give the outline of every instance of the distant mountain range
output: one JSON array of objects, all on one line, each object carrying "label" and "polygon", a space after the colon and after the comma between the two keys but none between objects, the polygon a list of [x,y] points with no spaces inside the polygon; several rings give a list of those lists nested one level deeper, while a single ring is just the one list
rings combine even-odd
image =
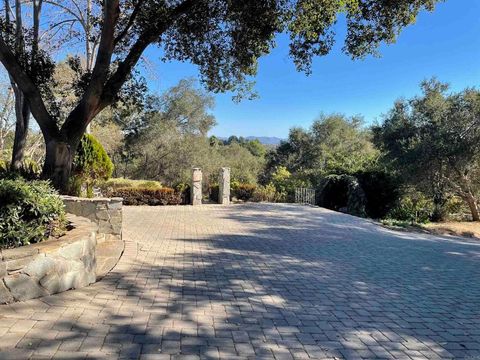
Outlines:
[{"label": "distant mountain range", "polygon": [[[243,138],[250,141],[253,140],[257,140],[264,145],[271,146],[278,146],[281,142],[283,139],[276,137],[253,136],[252,136],[248,136]],[[228,137],[218,137],[218,139],[223,140],[221,141],[225,141],[230,138]]]}]

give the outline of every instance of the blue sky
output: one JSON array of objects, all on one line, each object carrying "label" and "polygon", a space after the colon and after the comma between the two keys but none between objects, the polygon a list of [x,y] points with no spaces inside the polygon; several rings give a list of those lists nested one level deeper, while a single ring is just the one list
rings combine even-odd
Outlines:
[{"label": "blue sky", "polygon": [[[260,60],[256,88],[260,98],[252,101],[244,100],[239,104],[233,103],[231,94],[215,95],[216,105],[214,112],[218,125],[211,133],[219,136],[240,135],[274,136],[285,138],[292,126],[308,127],[319,114],[337,112],[349,115],[363,115],[367,124],[380,120],[381,114],[387,112],[396,98],[413,96],[419,92],[419,84],[423,79],[436,76],[439,80],[450,83],[453,91],[480,85],[480,0],[448,0],[443,3],[439,3],[433,13],[421,13],[415,24],[403,30],[396,44],[381,47],[382,58],[369,57],[363,60],[353,61],[341,52],[345,30],[344,23],[339,21],[336,47],[328,56],[315,59],[310,77],[296,71],[288,53],[288,41],[283,37],[278,38],[278,46],[271,53]],[[193,65],[182,63],[160,63],[154,68],[155,76],[148,79],[151,90],[161,92],[186,77],[197,77],[198,71]],[[158,58],[159,49],[151,49],[145,54],[151,62]]]}]

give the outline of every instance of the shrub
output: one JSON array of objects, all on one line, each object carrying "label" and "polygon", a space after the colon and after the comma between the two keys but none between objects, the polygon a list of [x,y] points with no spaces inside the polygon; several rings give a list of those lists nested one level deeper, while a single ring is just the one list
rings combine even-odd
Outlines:
[{"label": "shrub", "polygon": [[108,180],[112,174],[114,165],[101,144],[91,134],[85,134],[82,139],[78,147],[73,161],[72,170],[72,175],[70,191],[71,195],[82,196],[82,186],[86,185],[86,197],[93,197],[93,187],[98,184],[100,180]]},{"label": "shrub", "polygon": [[272,176],[271,184],[276,188],[276,192],[281,196],[282,201],[290,202],[294,202],[295,196],[295,188],[307,188],[311,186],[310,182],[307,181],[297,174],[294,175],[290,173],[286,167],[278,166]]},{"label": "shrub", "polygon": [[182,203],[182,194],[171,188],[152,189],[136,187],[138,188],[119,188],[111,191],[107,196],[114,197],[123,197],[123,205],[148,205],[152,206],[161,205],[178,205]]},{"label": "shrub", "polygon": [[41,181],[36,181],[28,182],[22,179],[15,180],[0,180],[0,248],[10,248],[40,242],[52,235],[55,235],[62,231],[65,225],[65,216],[63,203],[56,192],[47,182]]},{"label": "shrub", "polygon": [[162,185],[160,182],[151,180],[137,180],[121,178],[112,178],[98,184],[99,188],[101,189],[102,193],[106,193],[116,189],[123,188],[140,188],[157,189],[161,189]]},{"label": "shrub", "polygon": [[272,180],[271,182],[275,187],[278,192],[283,192],[287,193],[293,191],[291,179],[292,175],[285,166],[280,166],[275,169],[275,171],[272,175]]},{"label": "shrub", "polygon": [[319,192],[318,205],[337,211],[339,211],[358,216],[365,216],[366,214],[365,208],[366,200],[365,195],[356,178],[349,175],[330,175],[325,177]]},{"label": "shrub", "polygon": [[141,188],[156,189],[160,189],[162,188],[162,184],[160,182],[152,180],[136,180],[137,184],[136,186]]},{"label": "shrub", "polygon": [[191,200],[191,187],[189,184],[185,183],[180,183],[175,186],[175,190],[181,195],[181,204],[190,204]]},{"label": "shrub", "polygon": [[261,202],[281,202],[285,200],[285,194],[280,193],[276,190],[275,186],[271,183],[270,183],[265,186],[257,186],[253,194],[252,201]]},{"label": "shrub", "polygon": [[255,191],[256,187],[255,185],[251,184],[238,184],[232,189],[232,193],[236,198],[240,200],[247,201],[251,200]]},{"label": "shrub", "polygon": [[448,221],[471,221],[471,217],[470,210],[465,204],[464,200],[457,196],[450,197],[445,206],[445,210],[448,215],[446,217]]},{"label": "shrub", "polygon": [[412,223],[426,223],[431,219],[434,209],[434,205],[431,199],[429,199],[421,193],[416,191],[410,191],[402,197],[396,207],[395,207],[389,212],[388,217],[396,220],[405,221]]},{"label": "shrub", "polygon": [[371,171],[364,171],[356,173],[355,177],[357,178],[359,183],[365,194],[366,200],[366,204],[365,209],[368,216],[375,219],[379,219],[383,218],[395,207],[399,200],[400,192],[399,183],[394,176],[384,171],[378,170],[373,170]]},{"label": "shrub", "polygon": [[24,179],[30,181],[34,180],[38,180],[40,176],[41,170],[40,166],[33,160],[26,158],[22,163],[19,169],[15,170],[11,170],[8,163],[5,161],[0,161],[0,179],[12,179],[10,180],[19,179]]}]

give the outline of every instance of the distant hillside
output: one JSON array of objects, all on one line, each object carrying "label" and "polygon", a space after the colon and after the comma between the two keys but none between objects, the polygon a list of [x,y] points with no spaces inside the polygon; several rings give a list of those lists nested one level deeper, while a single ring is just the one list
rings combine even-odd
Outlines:
[{"label": "distant hillside", "polygon": [[[264,145],[276,147],[274,146],[278,146],[283,139],[276,137],[271,137],[253,136],[248,136],[244,138],[247,140],[257,140]],[[218,137],[219,140],[225,141],[230,138],[226,137]]]},{"label": "distant hillside", "polygon": [[281,138],[273,137],[252,136],[249,136],[245,138],[249,140],[254,140],[256,139],[260,141],[260,143],[264,144],[265,145],[279,145],[282,140]]}]

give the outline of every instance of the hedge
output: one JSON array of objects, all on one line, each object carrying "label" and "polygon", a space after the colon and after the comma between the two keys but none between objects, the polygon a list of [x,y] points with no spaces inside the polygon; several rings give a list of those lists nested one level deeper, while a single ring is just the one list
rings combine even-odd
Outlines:
[{"label": "hedge", "polygon": [[148,205],[152,206],[163,205],[178,205],[182,203],[182,194],[174,190],[175,189],[165,187],[160,189],[144,188],[136,187],[138,188],[129,188],[120,188],[112,190],[108,194],[109,197],[123,197],[123,205]]},{"label": "hedge", "polygon": [[239,184],[234,187],[232,187],[232,195],[238,199],[240,200],[247,201],[251,200],[253,197],[256,189],[256,185],[250,184]]}]

